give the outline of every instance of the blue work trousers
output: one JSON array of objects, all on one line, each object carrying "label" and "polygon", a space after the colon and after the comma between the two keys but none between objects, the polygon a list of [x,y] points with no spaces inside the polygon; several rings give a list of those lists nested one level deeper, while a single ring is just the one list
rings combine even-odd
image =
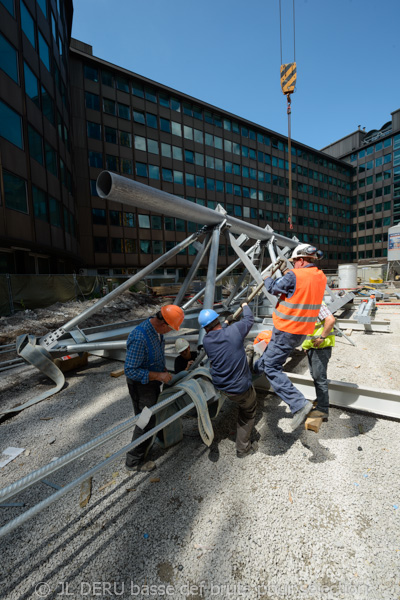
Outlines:
[{"label": "blue work trousers", "polygon": [[316,392],[317,404],[316,409],[327,414],[329,413],[329,397],[327,371],[328,363],[331,357],[332,351],[332,347],[325,347],[327,348],[316,349],[312,348],[307,351],[307,356],[311,375],[313,379]]},{"label": "blue work trousers", "polygon": [[293,414],[297,412],[304,407],[306,403],[306,399],[302,393],[293,385],[289,378],[283,371],[283,365],[288,357],[294,349],[302,344],[306,337],[305,335],[298,335],[278,330],[274,328],[271,340],[260,359],[255,363],[254,367],[255,373],[263,371],[275,392],[289,407]]}]

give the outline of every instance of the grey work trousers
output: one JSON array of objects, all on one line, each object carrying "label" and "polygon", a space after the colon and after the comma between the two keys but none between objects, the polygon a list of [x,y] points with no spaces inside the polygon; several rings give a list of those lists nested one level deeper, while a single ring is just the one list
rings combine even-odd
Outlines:
[{"label": "grey work trousers", "polygon": [[224,392],[227,397],[238,405],[237,433],[236,436],[236,448],[237,452],[241,453],[245,452],[249,449],[251,433],[255,422],[256,408],[256,393],[254,388],[252,385],[247,391],[240,394],[231,394]]},{"label": "grey work trousers", "polygon": [[[146,384],[142,384],[138,382],[128,382],[128,387],[132,402],[135,416],[137,415],[146,407],[153,407],[157,402],[160,391],[161,383],[157,381],[152,381]],[[152,446],[153,438],[149,438],[129,451],[126,456],[126,465],[132,467],[143,463],[149,450]],[[156,420],[156,416],[153,415],[146,426],[142,429],[136,426],[134,428],[132,439],[133,442],[142,435],[155,427]]]},{"label": "grey work trousers", "polygon": [[328,347],[324,348],[310,348],[307,352],[307,356],[311,375],[313,379],[316,392],[316,396],[317,402],[316,409],[327,414],[329,413],[329,392],[327,374],[328,363],[331,357],[332,351],[332,347]]}]

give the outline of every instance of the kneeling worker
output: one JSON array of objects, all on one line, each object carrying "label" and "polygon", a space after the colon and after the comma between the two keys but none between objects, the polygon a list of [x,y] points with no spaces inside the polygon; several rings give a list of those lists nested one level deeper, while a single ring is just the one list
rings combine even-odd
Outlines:
[{"label": "kneeling worker", "polygon": [[[151,408],[156,404],[163,383],[168,383],[172,378],[171,374],[166,370],[164,351],[165,346],[164,335],[173,329],[178,331],[184,319],[184,312],[180,307],[173,305],[166,305],[154,316],[149,318],[134,329],[130,334],[127,341],[127,351],[125,365],[125,373],[135,415],[139,413],[146,407]],[[157,465],[152,461],[145,462],[146,456],[152,444],[152,437],[129,451],[126,456],[126,468],[131,471],[153,471]],[[134,441],[154,427],[156,419],[154,414],[143,429],[135,426],[132,439]]]},{"label": "kneeling worker", "polygon": [[257,443],[250,444],[250,436],[255,422],[256,408],[256,393],[252,384],[252,378],[244,348],[244,339],[254,323],[254,318],[252,312],[247,303],[243,303],[243,318],[238,322],[234,322],[228,327],[228,320],[221,326],[218,313],[210,309],[203,309],[199,315],[199,324],[207,330],[203,342],[204,348],[211,362],[211,373],[214,386],[225,393],[227,397],[238,405],[239,410],[237,424],[236,449],[238,458],[243,458],[255,453],[257,449]]},{"label": "kneeling worker", "polygon": [[174,370],[175,374],[189,369],[192,364],[197,357],[197,352],[190,350],[190,345],[188,341],[183,338],[178,338],[175,343],[175,351],[179,353],[179,356],[175,360],[174,366]]}]

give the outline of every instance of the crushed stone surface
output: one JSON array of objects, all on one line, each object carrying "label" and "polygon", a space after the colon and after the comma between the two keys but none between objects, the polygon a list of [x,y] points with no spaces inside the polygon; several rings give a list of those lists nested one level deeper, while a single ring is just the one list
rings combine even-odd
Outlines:
[{"label": "crushed stone surface", "polygon": [[[0,596],[12,600],[40,598],[137,598],[282,600],[400,600],[400,422],[332,407],[328,423],[323,424],[318,434],[301,429],[291,433],[289,409],[272,393],[259,392],[255,432],[260,451],[244,460],[235,458],[236,407],[226,401],[214,424],[215,440],[209,449],[203,444],[197,430],[197,419],[183,418],[184,441],[166,451],[154,445],[151,458],[157,462],[157,470],[147,474],[125,472],[123,456],[93,475],[91,497],[86,507],[80,508],[80,487],[75,488],[0,540]],[[58,394],[0,423],[0,453],[9,446],[24,448],[24,452],[0,471],[0,489],[132,417],[132,408],[124,377],[109,377],[123,364],[90,356],[88,366],[66,374],[67,385]],[[351,333],[356,348],[343,339],[338,340],[329,365],[329,377],[380,389],[399,389],[400,310],[395,307],[379,307],[377,319],[390,318],[392,333]],[[0,374],[0,403],[20,403],[53,386],[30,367]],[[130,442],[130,429],[44,479],[63,487]],[[29,487],[6,502],[24,502],[24,507],[0,507],[1,526],[57,491],[42,482]],[[288,364],[297,361],[296,372],[307,373],[306,359],[298,353]]]}]

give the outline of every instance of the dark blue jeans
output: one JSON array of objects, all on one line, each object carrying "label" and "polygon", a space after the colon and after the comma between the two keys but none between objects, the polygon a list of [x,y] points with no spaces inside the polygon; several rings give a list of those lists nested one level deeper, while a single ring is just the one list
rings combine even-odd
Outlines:
[{"label": "dark blue jeans", "polygon": [[[152,381],[146,384],[142,384],[138,382],[128,382],[128,387],[132,402],[135,416],[137,415],[146,407],[151,408],[156,404],[160,391],[161,383],[157,381]],[[147,454],[151,447],[153,442],[153,438],[149,438],[128,452],[126,456],[126,465],[132,467],[140,464],[144,462]],[[154,427],[156,423],[156,417],[154,414],[150,419],[148,424],[142,429],[136,426],[134,428],[132,439],[134,441]]]},{"label": "dark blue jeans", "polygon": [[307,352],[307,356],[311,375],[314,381],[314,385],[316,390],[316,394],[317,404],[316,409],[327,414],[329,413],[329,398],[327,372],[328,363],[331,357],[332,351],[332,347],[325,347],[327,348],[315,349],[309,349]]},{"label": "dark blue jeans", "polygon": [[288,357],[294,349],[302,344],[306,337],[305,335],[297,335],[281,331],[274,328],[271,340],[260,359],[254,364],[254,371],[257,373],[263,371],[275,392],[283,401],[287,403],[290,409],[293,414],[297,412],[304,407],[306,403],[306,399],[302,393],[293,385],[289,378],[283,371],[283,365]]}]

